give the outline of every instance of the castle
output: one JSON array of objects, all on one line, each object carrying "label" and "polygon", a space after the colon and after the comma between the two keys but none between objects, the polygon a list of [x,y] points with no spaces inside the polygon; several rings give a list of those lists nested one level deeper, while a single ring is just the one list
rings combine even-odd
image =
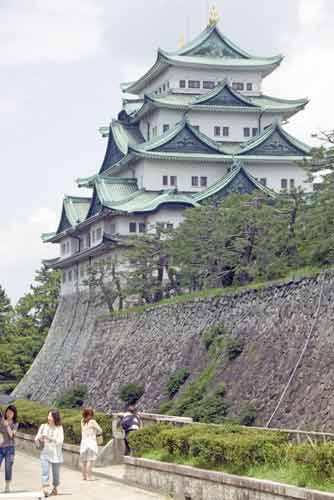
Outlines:
[{"label": "castle", "polygon": [[181,223],[185,209],[197,206],[206,201],[221,202],[230,192],[249,193],[257,189],[272,197],[275,192],[294,190],[299,187],[306,191],[313,189],[307,182],[307,176],[300,163],[310,155],[310,148],[284,130],[283,124],[307,105],[307,99],[287,100],[262,94],[262,80],[280,66],[283,56],[259,57],[251,55],[231,41],[219,30],[217,11],[211,10],[208,27],[197,37],[173,53],[158,49],[155,64],[135,82],[122,84],[121,89],[127,96],[118,117],[100,131],[108,141],[104,160],[98,173],[77,181],[79,186],[91,189],[91,197],[65,196],[59,224],[55,233],[43,235],[43,241],[59,244],[61,255],[45,264],[62,272],[62,296],[75,292],[86,278],[90,264],[108,255],[121,251],[127,236],[155,231],[157,225],[171,229]]}]

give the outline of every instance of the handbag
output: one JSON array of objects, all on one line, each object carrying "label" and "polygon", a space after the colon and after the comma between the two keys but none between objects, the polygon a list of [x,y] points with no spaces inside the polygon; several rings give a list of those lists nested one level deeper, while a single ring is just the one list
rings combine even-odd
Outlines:
[{"label": "handbag", "polygon": [[[44,441],[36,440],[35,441],[35,447],[39,450],[43,450],[44,446]],[[43,426],[41,430],[41,434],[42,434],[44,427],[44,423]]]}]

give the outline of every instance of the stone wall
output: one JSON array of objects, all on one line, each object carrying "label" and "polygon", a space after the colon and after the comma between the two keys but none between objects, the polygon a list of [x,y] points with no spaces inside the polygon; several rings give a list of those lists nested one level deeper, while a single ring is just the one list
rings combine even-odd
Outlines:
[{"label": "stone wall", "polygon": [[272,413],[301,352],[318,308],[321,288],[323,293],[311,340],[302,363],[272,424],[277,427],[306,428],[334,431],[334,304],[334,276],[327,273],[326,278],[319,276],[237,293],[228,293],[219,297],[200,298],[184,303],[162,305],[140,313],[131,313],[126,317],[103,320],[96,320],[105,311],[91,307],[85,295],[67,297],[62,300],[45,344],[30,370],[16,390],[18,397],[28,397],[49,403],[64,390],[81,383],[87,384],[89,391],[89,402],[97,408],[107,411],[119,408],[118,391],[123,384],[133,382],[145,385],[145,393],[140,403],[141,409],[150,410],[158,408],[165,394],[166,383],[173,372],[180,367],[188,368],[191,373],[190,381],[200,373],[208,362],[208,356],[200,338],[201,330],[222,320],[231,335],[243,341],[245,346],[242,354],[233,361],[221,360],[214,383],[223,382],[227,385],[227,396],[231,405],[231,415],[237,415],[250,404],[257,408],[257,424],[263,425]]}]

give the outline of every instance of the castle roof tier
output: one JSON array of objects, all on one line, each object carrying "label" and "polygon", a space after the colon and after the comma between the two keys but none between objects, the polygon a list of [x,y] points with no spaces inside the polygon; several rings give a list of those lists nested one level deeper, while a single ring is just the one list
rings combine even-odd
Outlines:
[{"label": "castle roof tier", "polygon": [[265,77],[281,64],[283,58],[281,54],[273,57],[259,57],[253,56],[239,47],[220,32],[216,24],[208,27],[196,38],[180,50],[173,52],[167,52],[159,48],[155,64],[140,78],[136,81],[131,83],[122,84],[121,87],[124,92],[134,94],[139,94],[144,91],[148,84],[153,81],[170,67],[172,66],[201,68],[206,69],[214,68],[224,71],[232,70],[243,71],[259,71]]},{"label": "castle roof tier", "polygon": [[217,85],[213,90],[201,95],[184,94],[170,90],[167,94],[161,95],[144,95],[143,99],[132,100],[128,99],[123,99],[123,108],[129,120],[133,123],[137,123],[147,115],[156,109],[163,109],[176,110],[187,112],[192,110],[201,111],[213,111],[228,112],[233,111],[247,113],[277,113],[281,115],[286,119],[303,109],[308,103],[308,98],[293,100],[289,100],[267,96],[263,94],[256,96],[245,96],[233,89],[225,80]]}]

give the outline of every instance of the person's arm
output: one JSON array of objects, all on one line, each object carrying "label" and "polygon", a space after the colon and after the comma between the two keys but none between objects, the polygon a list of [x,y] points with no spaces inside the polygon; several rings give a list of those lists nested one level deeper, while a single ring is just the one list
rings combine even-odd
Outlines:
[{"label": "person's arm", "polygon": [[39,441],[43,441],[44,439],[44,437],[42,433],[43,432],[44,424],[43,424],[39,427],[37,435],[35,437],[35,442]]},{"label": "person's arm", "polygon": [[58,445],[62,445],[64,441],[64,436],[63,427],[62,426],[58,427],[58,429],[59,432],[57,433],[56,442]]},{"label": "person's arm", "polygon": [[101,435],[103,433],[102,429],[98,423],[94,420],[94,427],[96,431],[97,436],[98,435]]},{"label": "person's arm", "polygon": [[11,428],[9,422],[5,419],[3,423],[4,426],[6,431],[10,438],[11,439],[13,438],[15,434],[13,430]]}]

